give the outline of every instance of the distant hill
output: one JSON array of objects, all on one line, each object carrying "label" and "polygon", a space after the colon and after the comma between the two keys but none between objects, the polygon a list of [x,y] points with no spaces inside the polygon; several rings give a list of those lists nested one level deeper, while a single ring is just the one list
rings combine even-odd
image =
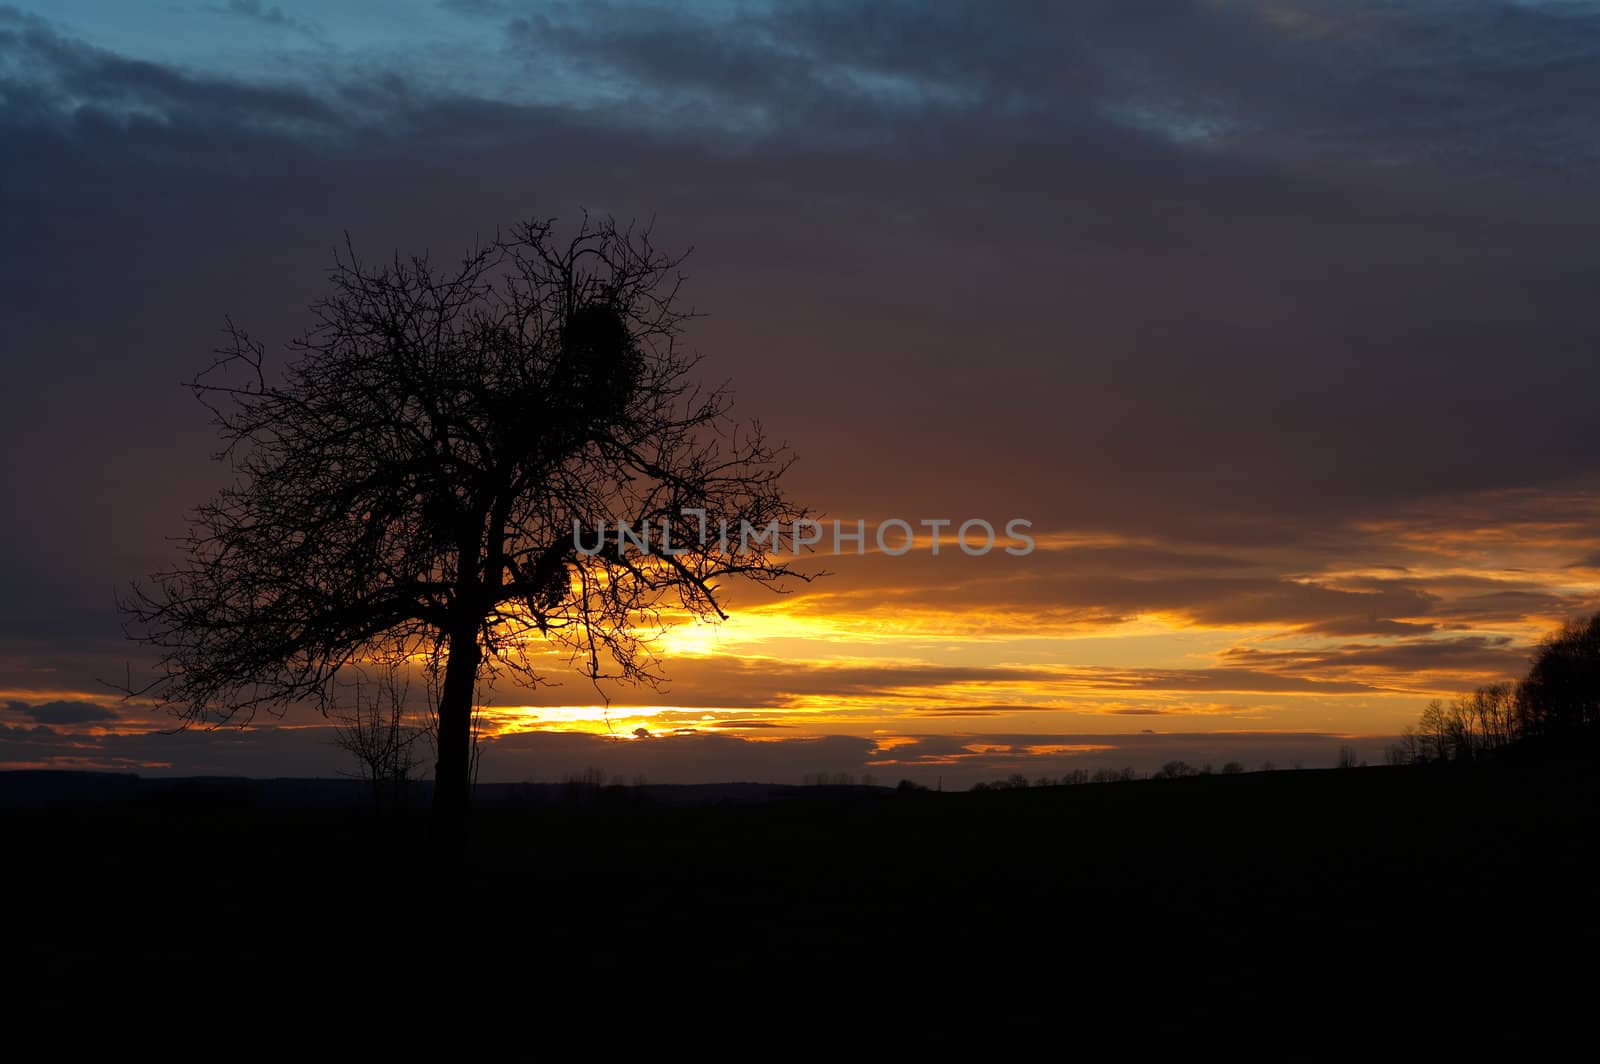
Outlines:
[{"label": "distant hill", "polygon": [[[234,805],[364,805],[372,802],[368,784],[358,779],[206,777],[142,777],[136,774],[69,770],[14,770],[0,772],[0,807],[70,802],[203,800]],[[888,794],[889,788],[858,786],[819,786],[739,782],[678,785],[596,786],[585,783],[523,783],[480,783],[474,791],[477,803],[492,805],[504,803],[567,804],[574,802],[631,800],[671,808],[788,800],[820,800],[855,794]],[[431,799],[432,781],[422,780],[409,785],[409,804],[423,806]]]}]

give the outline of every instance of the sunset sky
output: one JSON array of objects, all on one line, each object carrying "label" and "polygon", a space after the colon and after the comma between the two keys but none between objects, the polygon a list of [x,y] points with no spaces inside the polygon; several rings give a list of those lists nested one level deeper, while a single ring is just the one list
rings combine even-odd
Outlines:
[{"label": "sunset sky", "polygon": [[298,332],[343,234],[375,255],[426,250],[447,258],[514,221],[589,211],[654,221],[658,244],[691,252],[685,298],[705,314],[688,333],[710,380],[732,379],[739,412],[794,446],[790,492],[830,520],[1029,519],[1038,549],[1024,557],[951,550],[802,559],[825,575],[784,595],[734,586],[723,625],[681,625],[662,638],[663,689],[609,689],[609,708],[582,678],[552,668],[553,687],[486,689],[484,780],[560,779],[591,766],[624,779],[798,781],[818,771],[964,787],[980,779],[1185,761],[1329,765],[1346,743],[1372,761],[1427,701],[1521,673],[1531,645],[1560,621],[1600,608],[1600,124],[1600,3],[1092,1],[1062,4],[548,4],[514,0],[155,3],[55,0],[0,7],[0,416],[6,520],[0,527],[0,767],[91,767],[155,774],[327,776],[347,767],[320,718],[302,709],[240,729],[164,734],[174,723],[109,689],[149,667],[148,653],[121,637],[115,592],[168,562],[186,511],[227,483],[205,412],[179,384],[204,365],[227,315],[275,346]]}]

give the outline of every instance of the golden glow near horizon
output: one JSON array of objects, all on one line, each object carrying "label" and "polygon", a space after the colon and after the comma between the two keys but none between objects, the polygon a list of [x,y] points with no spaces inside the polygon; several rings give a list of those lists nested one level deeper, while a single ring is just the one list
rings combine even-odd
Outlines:
[{"label": "golden glow near horizon", "polygon": [[[1309,732],[1358,736],[1393,735],[1429,700],[1518,675],[1532,645],[1560,621],[1600,606],[1600,537],[1582,517],[1531,515],[1498,521],[1491,507],[1482,512],[1365,523],[1330,549],[1197,547],[1106,535],[1038,534],[1038,550],[1029,558],[882,557],[819,558],[834,574],[783,596],[739,587],[727,621],[712,624],[669,613],[653,645],[667,682],[660,688],[596,687],[568,672],[559,654],[530,647],[556,683],[527,690],[503,680],[481,692],[483,731],[498,738],[545,731],[588,733],[627,741],[689,733],[731,735],[753,743],[843,735],[870,740],[882,760],[917,737],[948,737],[969,751],[996,744],[1018,751],[1072,754],[1099,749],[1090,739],[1064,743],[1050,737],[1161,733]],[[0,692],[19,701],[95,700],[93,693],[38,689]],[[132,714],[122,721],[81,723],[85,736],[119,734],[151,725]],[[1563,502],[1585,514],[1600,508],[1585,497]]]},{"label": "golden glow near horizon", "polygon": [[611,705],[533,705],[493,711],[496,729],[570,729],[632,735],[635,729],[855,735],[940,734],[1126,733],[1156,726],[1165,731],[1307,730],[1351,734],[1392,734],[1414,719],[1422,703],[1516,675],[1529,648],[1557,623],[1600,602],[1599,537],[1582,518],[1498,520],[1491,504],[1480,514],[1368,523],[1320,565],[1218,549],[1215,557],[1148,538],[1039,533],[1035,555],[1003,565],[924,557],[843,559],[845,571],[790,596],[744,602],[720,625],[681,620],[664,631],[656,646],[673,684],[638,701],[619,691]]}]

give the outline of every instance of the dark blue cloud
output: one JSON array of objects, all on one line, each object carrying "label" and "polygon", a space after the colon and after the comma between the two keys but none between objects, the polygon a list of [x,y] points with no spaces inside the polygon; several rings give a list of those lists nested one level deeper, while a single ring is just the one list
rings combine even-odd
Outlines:
[{"label": "dark blue cloud", "polygon": [[118,720],[120,716],[113,710],[97,703],[77,701],[55,701],[37,704],[30,704],[16,699],[4,702],[4,710],[27,718],[40,725],[70,725],[108,722]]}]

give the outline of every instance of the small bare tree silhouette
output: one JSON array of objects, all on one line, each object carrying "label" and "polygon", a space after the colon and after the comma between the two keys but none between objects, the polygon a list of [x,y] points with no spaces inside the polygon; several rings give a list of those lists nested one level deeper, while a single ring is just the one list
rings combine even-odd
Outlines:
[{"label": "small bare tree silhouette", "polygon": [[369,784],[375,805],[382,810],[403,804],[411,781],[424,760],[417,754],[417,745],[431,729],[415,722],[408,705],[410,678],[403,659],[359,668],[349,685],[353,695],[348,705],[331,709],[336,745],[350,755],[357,765],[356,774]]}]

